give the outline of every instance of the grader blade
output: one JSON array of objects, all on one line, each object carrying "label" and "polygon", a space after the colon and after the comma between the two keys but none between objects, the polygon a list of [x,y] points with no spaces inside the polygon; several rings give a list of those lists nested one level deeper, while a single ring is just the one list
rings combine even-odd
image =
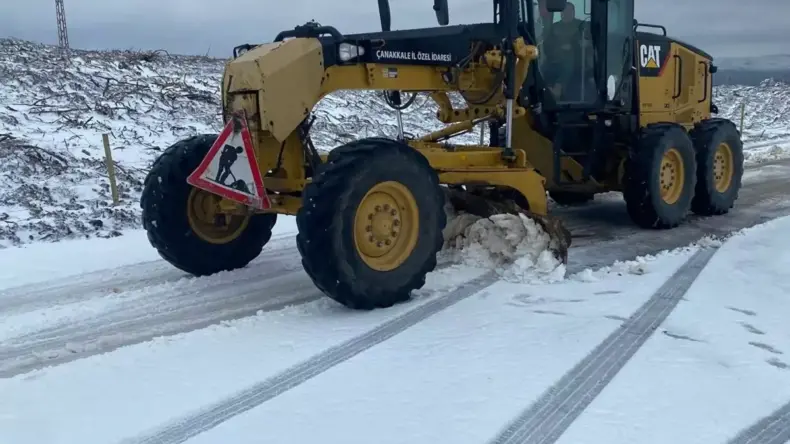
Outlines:
[{"label": "grader blade", "polygon": [[[571,233],[565,228],[560,219],[549,215],[540,215],[520,207],[511,196],[496,189],[467,191],[459,188],[447,188],[445,191],[446,198],[454,213],[459,215],[456,219],[455,224],[448,224],[445,233],[445,237],[451,237],[461,232],[467,226],[474,222],[474,217],[487,218],[499,214],[511,214],[515,215],[522,214],[538,223],[551,240],[549,246],[555,258],[567,265],[568,252],[572,239]],[[463,213],[474,216],[473,218],[465,217]]]}]

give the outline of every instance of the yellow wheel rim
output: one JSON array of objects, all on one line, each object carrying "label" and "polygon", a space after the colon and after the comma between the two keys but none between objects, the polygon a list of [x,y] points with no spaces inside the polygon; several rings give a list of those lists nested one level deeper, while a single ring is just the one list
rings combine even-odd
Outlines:
[{"label": "yellow wheel rim", "polygon": [[375,270],[384,272],[395,269],[408,259],[417,244],[419,229],[419,213],[416,201],[412,193],[402,184],[392,181],[386,181],[373,186],[362,199],[356,212],[353,229],[355,245],[357,252],[366,265]]},{"label": "yellow wheel rim", "polygon": [[192,188],[188,198],[187,207],[187,216],[190,227],[197,236],[208,243],[217,244],[225,244],[237,239],[247,227],[251,216],[247,215],[233,215],[220,212],[219,204],[221,197],[197,188]]},{"label": "yellow wheel rim", "polygon": [[720,143],[714,154],[713,165],[714,186],[717,192],[722,193],[726,192],[729,188],[732,182],[734,166],[733,154],[730,146],[726,143]]},{"label": "yellow wheel rim", "polygon": [[671,205],[677,202],[682,194],[684,186],[685,169],[682,157],[679,151],[675,148],[670,148],[663,156],[661,164],[660,177],[661,197],[664,202]]}]

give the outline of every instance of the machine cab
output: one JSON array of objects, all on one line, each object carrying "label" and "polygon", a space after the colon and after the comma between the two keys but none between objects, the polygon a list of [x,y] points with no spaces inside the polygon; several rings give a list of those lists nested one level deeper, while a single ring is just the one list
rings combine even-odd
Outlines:
[{"label": "machine cab", "polygon": [[633,0],[521,0],[522,22],[540,50],[536,68],[539,73],[541,88],[544,92],[543,102],[545,108],[565,108],[598,109],[605,107],[630,107],[633,82],[623,81],[631,72],[633,56]]}]

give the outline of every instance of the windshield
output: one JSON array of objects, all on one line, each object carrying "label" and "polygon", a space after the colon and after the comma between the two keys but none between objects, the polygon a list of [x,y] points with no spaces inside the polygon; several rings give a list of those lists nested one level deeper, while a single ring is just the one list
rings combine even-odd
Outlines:
[{"label": "windshield", "polygon": [[569,0],[564,11],[551,13],[546,9],[545,0],[532,1],[534,25],[534,36],[539,49],[538,66],[550,91],[558,102],[577,103],[594,100],[595,88],[593,70],[593,46],[590,34],[591,6],[590,0]]}]

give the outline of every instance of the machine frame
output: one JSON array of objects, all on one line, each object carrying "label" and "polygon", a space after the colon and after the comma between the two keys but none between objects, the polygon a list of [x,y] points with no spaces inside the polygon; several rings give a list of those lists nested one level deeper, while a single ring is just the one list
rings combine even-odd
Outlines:
[{"label": "machine frame", "polygon": [[[267,190],[266,208],[252,208],[245,199],[219,198],[208,185],[202,189],[186,184],[185,176],[209,165],[208,154],[219,152],[217,136],[201,136],[176,143],[163,153],[149,173],[141,201],[144,223],[152,243],[171,264],[197,275],[242,267],[258,255],[270,238],[277,214],[297,215],[297,242],[305,269],[322,292],[353,308],[382,308],[407,299],[411,291],[424,285],[426,274],[434,269],[446,222],[444,202],[482,217],[504,212],[531,216],[553,237],[552,249],[565,262],[571,235],[549,213],[548,195],[559,204],[581,204],[601,192],[622,190],[629,215],[641,227],[671,228],[682,222],[690,211],[705,215],[726,214],[737,199],[743,168],[742,139],[732,122],[710,116],[717,111],[712,101],[712,56],[667,36],[664,27],[637,23],[633,17],[633,0],[574,0],[589,15],[574,22],[568,0],[493,0],[492,22],[449,26],[448,0],[433,0],[439,27],[391,31],[388,0],[378,0],[382,31],[344,35],[333,27],[311,22],[278,34],[272,43],[237,46],[220,83],[225,134],[244,128],[244,142],[264,181],[239,188]],[[341,90],[382,90],[387,104],[396,110],[399,131],[395,138],[367,138],[347,143],[324,155],[318,152],[310,138],[314,106],[328,94]],[[437,106],[437,118],[445,127],[415,138],[405,136],[401,113],[418,93],[427,93]],[[470,145],[452,144],[452,138],[486,125],[490,140]],[[455,108],[448,93],[460,93],[467,107]],[[640,27],[660,29],[661,34],[638,31]]]}]

